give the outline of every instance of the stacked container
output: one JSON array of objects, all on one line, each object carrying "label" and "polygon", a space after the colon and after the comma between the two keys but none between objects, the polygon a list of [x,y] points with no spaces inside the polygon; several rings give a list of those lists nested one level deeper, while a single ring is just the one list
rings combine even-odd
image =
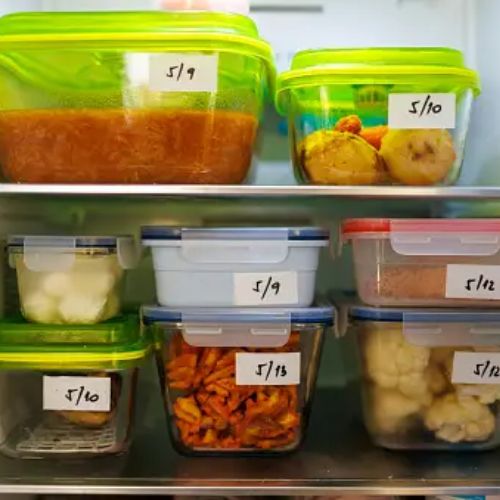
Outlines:
[{"label": "stacked container", "polygon": [[368,305],[350,307],[351,330],[357,334],[362,365],[365,424],[375,442],[384,447],[398,449],[487,449],[500,445],[500,435],[497,425],[497,408],[500,397],[500,315],[492,309],[500,306],[500,220],[346,220],[342,230],[343,241],[352,243],[357,287],[360,299]]},{"label": "stacked container", "polygon": [[0,450],[9,455],[24,458],[41,458],[55,456],[81,457],[123,452],[127,449],[132,431],[137,372],[147,353],[148,345],[140,330],[137,316],[122,316],[120,291],[124,270],[132,266],[135,260],[133,240],[129,237],[12,236],[8,241],[9,263],[16,269],[21,310],[26,320],[5,319],[0,326],[0,375],[5,403],[12,411],[2,413]]},{"label": "stacked container", "polygon": [[325,330],[333,324],[332,308],[312,307],[320,249],[328,244],[328,233],[317,228],[217,228],[211,229],[147,227],[142,230],[144,245],[152,248],[159,306],[143,308],[143,321],[154,334],[160,379],[172,439],[177,449],[186,454],[226,453],[236,454],[289,452],[298,448],[306,430]]}]

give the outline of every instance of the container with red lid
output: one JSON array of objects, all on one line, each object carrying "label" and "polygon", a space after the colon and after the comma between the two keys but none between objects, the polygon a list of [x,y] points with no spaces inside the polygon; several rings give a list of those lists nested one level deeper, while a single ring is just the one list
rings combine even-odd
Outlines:
[{"label": "container with red lid", "polygon": [[360,298],[367,304],[377,306],[405,306],[440,307],[459,306],[500,307],[500,220],[465,219],[455,220],[433,219],[353,219],[344,222],[342,228],[342,240],[344,244],[352,243],[357,287]]}]

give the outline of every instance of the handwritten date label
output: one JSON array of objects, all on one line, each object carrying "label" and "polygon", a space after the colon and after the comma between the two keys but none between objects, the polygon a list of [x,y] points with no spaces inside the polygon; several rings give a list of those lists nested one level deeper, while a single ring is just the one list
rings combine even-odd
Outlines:
[{"label": "handwritten date label", "polygon": [[474,265],[448,265],[446,277],[446,298],[465,299],[500,300],[500,266]]},{"label": "handwritten date label", "polygon": [[397,129],[454,129],[456,125],[456,95],[453,93],[431,93],[427,94],[389,94],[389,111],[388,124],[390,128]]},{"label": "handwritten date label", "polygon": [[164,53],[150,55],[149,70],[149,85],[152,91],[173,92],[217,92],[218,88],[218,55],[205,55],[174,53]]},{"label": "handwritten date label", "polygon": [[111,405],[111,379],[103,377],[52,376],[43,376],[43,410],[68,411],[98,411],[105,412],[110,411]]},{"label": "handwritten date label", "polygon": [[236,353],[236,385],[242,386],[249,385],[273,385],[277,386],[286,385],[300,385],[300,375],[301,353],[275,353],[271,354],[263,353]]},{"label": "handwritten date label", "polygon": [[500,353],[456,352],[454,356],[452,378],[452,383],[457,384],[500,384]]},{"label": "handwritten date label", "polygon": [[244,306],[273,305],[296,305],[298,302],[298,277],[296,272],[278,272],[276,273],[236,273],[234,276],[234,297],[235,305]]}]

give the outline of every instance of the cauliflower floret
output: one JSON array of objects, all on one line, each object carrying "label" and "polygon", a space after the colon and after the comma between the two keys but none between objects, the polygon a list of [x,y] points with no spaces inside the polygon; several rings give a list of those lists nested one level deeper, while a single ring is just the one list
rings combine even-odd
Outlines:
[{"label": "cauliflower floret", "polygon": [[436,437],[444,441],[452,443],[467,442],[478,442],[487,440],[493,433],[495,429],[495,417],[488,407],[482,404],[476,398],[468,396],[460,397],[453,393],[451,393],[435,400],[425,413],[424,418],[425,426],[431,431],[435,432]]},{"label": "cauliflower floret", "polygon": [[72,282],[69,273],[65,272],[54,272],[52,273],[41,273],[40,287],[45,294],[51,297],[55,298],[59,298],[63,297],[69,293],[72,286]]},{"label": "cauliflower floret", "polygon": [[498,400],[500,400],[500,385],[476,384],[461,384],[455,386],[458,396],[475,396],[478,401],[483,404],[487,405],[494,404]]},{"label": "cauliflower floret", "polygon": [[51,297],[42,292],[34,291],[35,292],[28,293],[21,297],[21,302],[24,316],[31,321],[45,324],[57,322],[58,314],[55,300]]},{"label": "cauliflower floret", "polygon": [[390,434],[395,434],[404,432],[410,428],[415,418],[421,410],[421,405],[417,400],[406,397],[397,390],[380,388],[376,386],[372,386],[368,395],[369,403],[367,417],[371,424],[373,433]]},{"label": "cauliflower floret", "polygon": [[402,333],[400,327],[390,328],[371,330],[367,332],[363,347],[364,351],[364,364],[367,377],[376,384],[387,389],[399,389],[405,396],[418,399],[422,404],[430,403],[431,393],[426,382],[425,371],[429,363],[430,350],[425,347],[411,345],[407,342]]},{"label": "cauliflower floret", "polygon": [[80,294],[73,292],[60,302],[59,307],[59,312],[63,322],[71,324],[91,324],[105,319],[104,315],[107,297],[103,296],[96,296],[85,293]]}]

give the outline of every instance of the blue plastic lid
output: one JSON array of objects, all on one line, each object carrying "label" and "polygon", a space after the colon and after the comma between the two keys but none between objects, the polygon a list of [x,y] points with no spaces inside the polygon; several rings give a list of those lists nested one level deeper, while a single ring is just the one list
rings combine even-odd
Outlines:
[{"label": "blue plastic lid", "polygon": [[7,244],[9,248],[23,248],[28,241],[30,245],[36,244],[37,246],[51,248],[68,247],[70,241],[73,248],[91,248],[116,249],[118,245],[118,240],[132,240],[132,236],[82,236],[42,235],[16,235],[9,236]]},{"label": "blue plastic lid", "polygon": [[360,321],[403,322],[402,321],[417,323],[491,323],[500,321],[500,312],[496,312],[489,310],[475,310],[475,311],[459,309],[428,309],[406,308],[380,308],[358,305],[360,306],[352,306],[349,310],[349,314],[352,319]]},{"label": "blue plastic lid", "polygon": [[327,326],[333,325],[334,319],[334,311],[333,307],[294,308],[287,309],[283,308],[256,309],[248,308],[243,309],[227,308],[200,308],[172,309],[159,306],[142,306],[142,316],[144,324],[165,323],[178,323],[183,321],[183,317],[188,316],[192,322],[193,318],[200,322],[206,321],[212,323],[250,323],[254,322],[265,323],[282,322],[285,315],[289,315],[292,324],[323,324]]},{"label": "blue plastic lid", "polygon": [[189,228],[158,226],[144,226],[141,231],[143,240],[182,240],[184,235],[189,235],[189,239],[195,239],[200,240],[207,239],[214,240],[280,240],[285,239],[289,241],[329,241],[329,231],[317,227],[263,228],[256,227],[250,228]]}]

